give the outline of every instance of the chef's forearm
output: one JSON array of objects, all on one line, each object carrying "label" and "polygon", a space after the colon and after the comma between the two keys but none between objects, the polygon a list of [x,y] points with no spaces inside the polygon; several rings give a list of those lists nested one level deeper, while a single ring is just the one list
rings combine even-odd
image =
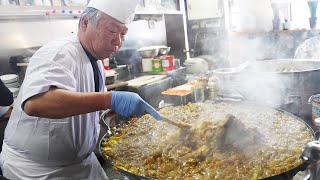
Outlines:
[{"label": "chef's forearm", "polygon": [[111,92],[97,92],[87,93],[73,92],[65,90],[59,89],[52,89],[47,92],[34,96],[25,101],[23,108],[26,113],[30,116],[42,117],[49,118],[63,118],[72,116],[106,109],[110,107],[111,96]]}]

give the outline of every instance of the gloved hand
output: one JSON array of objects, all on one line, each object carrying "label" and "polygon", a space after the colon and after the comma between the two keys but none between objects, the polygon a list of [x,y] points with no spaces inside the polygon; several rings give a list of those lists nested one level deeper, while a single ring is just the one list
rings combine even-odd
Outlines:
[{"label": "gloved hand", "polygon": [[143,115],[147,113],[151,114],[155,119],[160,120],[161,120],[161,117],[153,107],[147,103],[137,94],[132,92],[116,91],[112,91],[111,108],[111,110],[113,110],[118,113],[126,117],[138,116]]}]

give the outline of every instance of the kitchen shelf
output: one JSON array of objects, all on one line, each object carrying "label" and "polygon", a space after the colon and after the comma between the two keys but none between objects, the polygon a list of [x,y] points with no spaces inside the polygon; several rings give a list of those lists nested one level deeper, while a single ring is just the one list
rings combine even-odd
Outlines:
[{"label": "kitchen shelf", "polygon": [[[31,19],[33,18],[40,19],[53,17],[51,18],[75,18],[80,17],[82,12],[85,8],[85,5],[79,5],[75,4],[72,6],[51,6],[29,5],[25,5],[25,0],[17,0],[18,4],[16,5],[0,5],[0,21],[5,19],[9,20],[14,19],[25,19],[23,18]],[[137,8],[136,15],[174,15],[183,14],[183,12],[179,10],[180,7],[176,4],[179,4],[177,0],[169,1],[164,4],[151,4],[154,2],[147,0],[139,0],[144,2],[141,2]],[[63,11],[65,12],[60,12]]]},{"label": "kitchen shelf", "polygon": [[31,19],[37,18],[35,19],[44,18],[76,18],[80,17],[84,7],[78,6],[69,6],[71,7],[65,6],[13,6],[0,6],[0,18],[1,20],[18,19],[28,19],[33,18]]},{"label": "kitchen shelf", "polygon": [[[82,15],[81,14],[84,9],[84,7],[80,6],[29,6],[10,5],[6,6],[0,6],[0,20],[21,19],[32,19],[37,18],[35,19],[48,18],[78,18]],[[175,15],[184,14],[180,11],[174,10],[164,10],[162,11],[136,11],[137,16],[138,15]]]}]

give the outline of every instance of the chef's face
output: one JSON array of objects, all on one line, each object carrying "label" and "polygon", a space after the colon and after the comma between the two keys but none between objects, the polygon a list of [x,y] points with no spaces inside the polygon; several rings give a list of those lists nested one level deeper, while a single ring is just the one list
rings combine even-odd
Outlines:
[{"label": "chef's face", "polygon": [[126,34],[128,30],[127,26],[118,21],[111,17],[106,15],[103,15],[99,20],[96,26],[93,25],[90,21],[87,23],[86,34],[87,42],[89,43],[89,47],[91,50],[92,55],[99,59],[104,59],[110,57],[111,54],[117,51],[121,48],[123,42]]}]

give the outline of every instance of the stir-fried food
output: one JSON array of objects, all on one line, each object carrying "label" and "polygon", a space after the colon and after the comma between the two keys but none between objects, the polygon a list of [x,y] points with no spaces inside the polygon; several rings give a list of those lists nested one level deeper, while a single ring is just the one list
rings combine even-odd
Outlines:
[{"label": "stir-fried food", "polygon": [[259,179],[272,176],[289,170],[301,164],[300,154],[306,143],[313,140],[312,134],[304,124],[291,116],[271,108],[239,103],[219,103],[215,104],[209,103],[189,104],[181,106],[161,108],[160,113],[172,120],[183,123],[190,124],[191,128],[184,129],[162,121],[157,121],[149,115],[132,119],[115,130],[112,136],[104,138],[100,147],[104,157],[110,160],[115,167],[139,175],[155,179],[252,179]]}]

